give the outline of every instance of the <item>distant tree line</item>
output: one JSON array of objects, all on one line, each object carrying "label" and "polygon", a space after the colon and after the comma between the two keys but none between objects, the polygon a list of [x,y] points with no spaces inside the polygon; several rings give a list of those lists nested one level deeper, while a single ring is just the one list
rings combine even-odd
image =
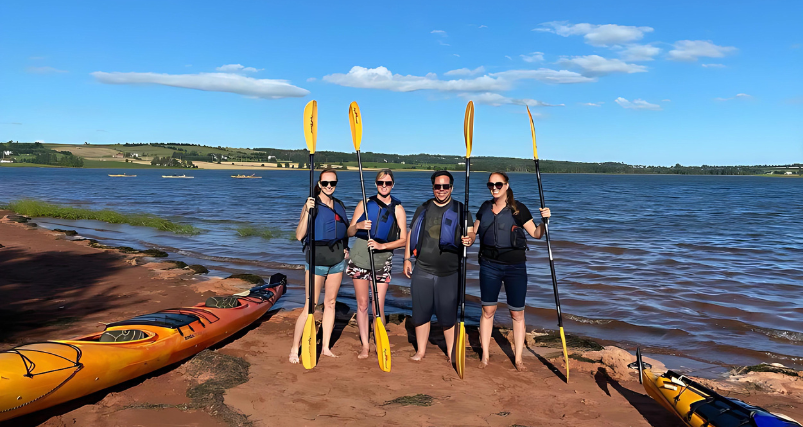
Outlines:
[{"label": "distant tree line", "polygon": [[173,157],[154,157],[151,162],[151,165],[156,166],[173,167],[192,168],[196,168],[198,167],[192,163],[194,162],[187,160],[181,160],[177,158]]}]

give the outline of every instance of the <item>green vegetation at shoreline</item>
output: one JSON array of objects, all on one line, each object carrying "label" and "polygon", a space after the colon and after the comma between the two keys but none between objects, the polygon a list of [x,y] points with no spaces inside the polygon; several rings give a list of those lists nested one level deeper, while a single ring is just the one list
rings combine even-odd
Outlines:
[{"label": "green vegetation at shoreline", "polygon": [[[13,152],[10,158],[17,163],[2,163],[1,166],[18,166],[51,167],[66,166],[90,168],[130,169],[195,167],[193,161],[227,164],[243,163],[258,164],[270,167],[306,169],[309,155],[306,149],[249,148],[213,147],[187,143],[156,143],[93,144],[73,145],[66,144],[22,143],[9,141],[0,145],[4,150]],[[671,166],[631,165],[620,162],[578,162],[541,159],[541,172],[549,173],[640,174],[705,175],[743,175],[776,176],[788,173],[787,177],[803,176],[803,164],[720,166],[703,165],[699,166],[685,166],[678,164]],[[402,154],[362,152],[363,168],[389,168],[395,170],[463,170],[464,158],[459,155],[417,154]],[[526,158],[476,156],[471,159],[473,171],[535,172],[532,159]],[[318,168],[331,167],[337,169],[356,169],[354,152],[318,151],[315,155]]]},{"label": "green vegetation at shoreline", "polygon": [[75,220],[96,220],[116,224],[125,224],[148,227],[180,234],[199,234],[200,230],[190,225],[177,223],[148,214],[125,214],[109,210],[95,210],[58,205],[37,200],[23,199],[7,203],[1,208],[13,211],[19,214],[32,217],[45,217]]}]

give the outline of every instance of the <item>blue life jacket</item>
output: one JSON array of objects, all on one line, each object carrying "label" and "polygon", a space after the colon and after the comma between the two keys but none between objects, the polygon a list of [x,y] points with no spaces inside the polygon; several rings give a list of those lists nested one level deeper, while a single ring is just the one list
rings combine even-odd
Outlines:
[{"label": "blue life jacket", "polygon": [[[448,209],[444,211],[441,221],[439,240],[439,247],[442,252],[462,253],[461,233],[462,227],[461,220],[463,216],[463,204],[452,199]],[[420,251],[420,246],[423,240],[422,236],[427,208],[435,201],[431,199],[421,205],[425,208],[420,212],[418,216],[413,218],[412,222],[410,240],[410,246],[413,257],[417,256]]]},{"label": "blue life jacket", "polygon": [[[392,196],[390,204],[386,205],[375,196],[369,198],[367,205],[367,219],[372,221],[372,226],[370,232],[370,238],[380,243],[387,243],[398,239],[400,230],[396,221],[395,210],[396,206],[400,205],[401,201]],[[366,230],[357,230],[356,237],[367,241],[369,236]],[[366,220],[366,214],[365,211],[358,220],[358,222]]]},{"label": "blue life jacket", "polygon": [[483,203],[478,213],[480,221],[479,230],[480,241],[483,246],[501,249],[528,249],[526,241],[525,229],[517,224],[511,208],[507,206],[501,210],[498,214],[494,215],[493,210],[493,201],[490,200]]},{"label": "blue life jacket", "polygon": [[[347,231],[349,225],[346,210],[344,205],[340,200],[333,197],[333,203],[334,209],[330,208],[316,197],[316,207],[314,217],[315,228],[314,245],[319,246],[328,246],[332,249],[339,241],[348,241]],[[303,251],[309,244],[309,229],[303,243]]]}]

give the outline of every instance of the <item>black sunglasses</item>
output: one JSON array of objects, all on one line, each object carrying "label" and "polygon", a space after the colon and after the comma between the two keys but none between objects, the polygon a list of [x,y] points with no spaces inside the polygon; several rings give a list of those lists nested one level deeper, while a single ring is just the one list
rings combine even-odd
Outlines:
[{"label": "black sunglasses", "polygon": [[506,184],[502,182],[489,182],[486,184],[488,189],[491,190],[495,187],[497,189],[501,189]]},{"label": "black sunglasses", "polygon": [[451,184],[433,184],[433,189],[436,190],[447,190],[451,188]]},{"label": "black sunglasses", "polygon": [[325,187],[330,186],[334,188],[337,185],[338,181],[336,180],[332,180],[334,181],[319,181],[321,187]]},{"label": "black sunglasses", "polygon": [[393,185],[393,181],[376,181],[376,186],[381,187],[392,187]]}]

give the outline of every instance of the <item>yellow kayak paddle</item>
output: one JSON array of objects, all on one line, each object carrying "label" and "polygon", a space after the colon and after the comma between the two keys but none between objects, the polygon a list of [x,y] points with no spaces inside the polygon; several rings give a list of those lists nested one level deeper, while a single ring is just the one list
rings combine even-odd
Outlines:
[{"label": "yellow kayak paddle", "polygon": [[[569,360],[562,318],[558,288],[555,269],[548,228],[549,218],[543,218],[544,232],[545,238],[547,245],[554,294],[558,319],[559,332],[562,342],[564,358],[565,358],[566,379],[567,383],[569,379]],[[528,106],[527,111],[529,116],[531,129],[535,167],[539,193],[541,209],[545,207],[545,202],[536,143],[536,137],[533,119]]]},{"label": "yellow kayak paddle", "polygon": [[[301,359],[303,366],[307,369],[313,369],[317,363],[317,331],[314,317],[315,307],[315,248],[311,238],[314,234],[314,220],[315,208],[309,210],[307,234],[310,238],[307,247],[309,254],[308,304],[308,315],[304,327],[301,345]],[[306,105],[304,112],[304,133],[307,147],[309,151],[310,181],[310,197],[314,197],[315,180],[314,175],[314,156],[317,139],[317,103],[314,99]]]},{"label": "yellow kayak paddle", "polygon": [[[381,315],[378,297],[377,285],[373,253],[373,251],[369,246],[369,256],[371,272],[372,289],[374,304],[373,310],[374,318],[374,335],[379,365],[381,369],[386,372],[390,372],[391,368],[391,355],[388,337]],[[367,216],[367,201],[363,176],[360,153],[360,148],[363,129],[362,119],[357,102],[352,102],[349,107],[349,114],[350,124],[353,142],[357,155],[358,164],[362,194],[363,206]],[[369,239],[370,239],[370,230],[367,230]]]},{"label": "yellow kayak paddle", "polygon": [[[461,270],[459,278],[460,312],[460,321],[458,327],[455,349],[456,368],[460,378],[464,379],[465,363],[466,341],[465,322],[465,303],[467,260],[467,247],[463,246],[461,262]],[[465,177],[465,201],[462,214],[463,218],[463,232],[466,233],[468,228],[469,183],[470,169],[470,161],[473,139],[474,109],[473,101],[469,101],[466,108],[464,123],[464,137],[466,148],[466,153],[465,162],[466,166]]]}]

